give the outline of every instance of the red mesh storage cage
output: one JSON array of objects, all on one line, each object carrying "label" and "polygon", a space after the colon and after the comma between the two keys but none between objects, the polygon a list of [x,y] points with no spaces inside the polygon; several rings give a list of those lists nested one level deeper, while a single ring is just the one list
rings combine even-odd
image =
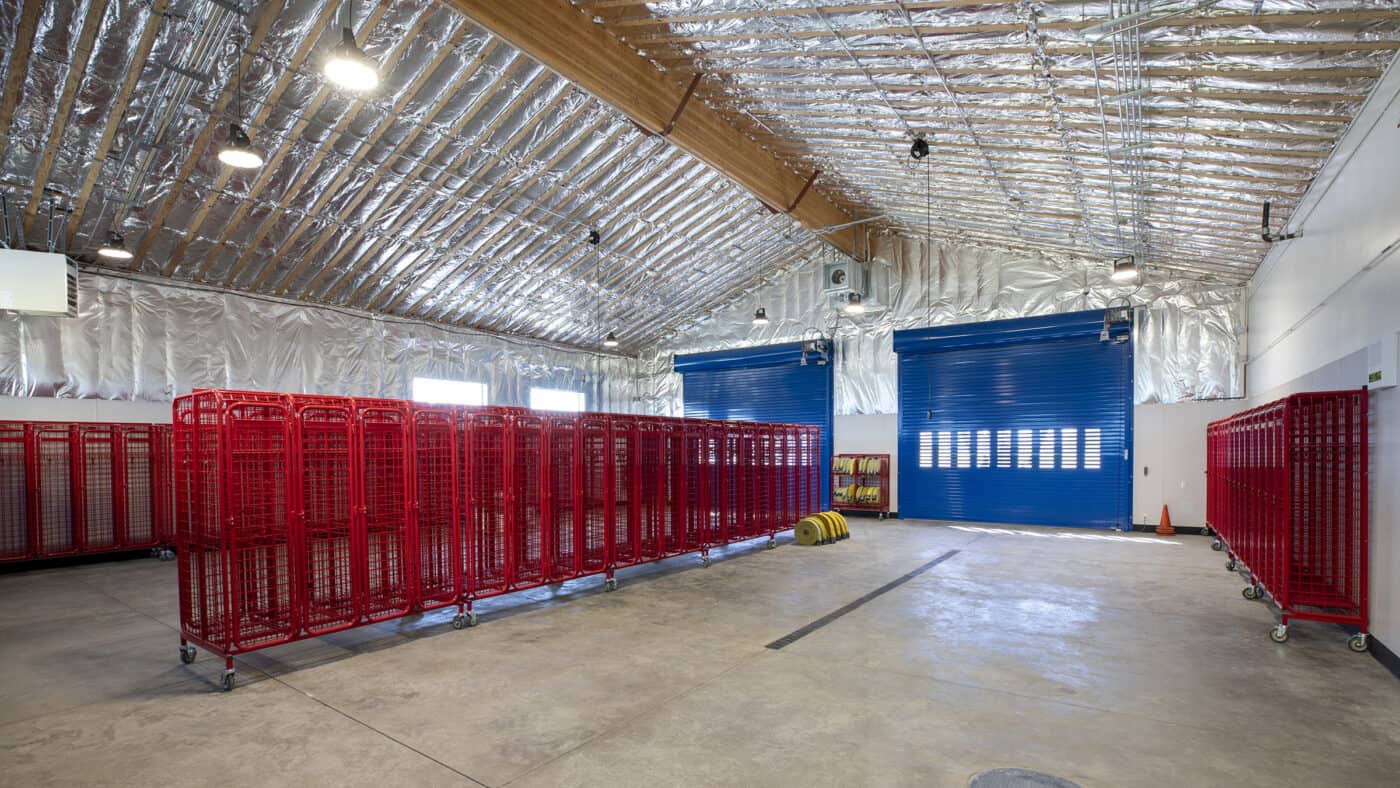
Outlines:
[{"label": "red mesh storage cage", "polygon": [[130,424],[120,427],[118,449],[123,505],[119,513],[123,548],[151,548],[164,542],[164,530],[161,519],[163,512],[161,498],[169,493],[169,488],[163,484],[161,466],[161,430],[155,425]]},{"label": "red mesh storage cage", "polygon": [[1246,598],[1270,595],[1282,611],[1281,624],[1270,633],[1276,641],[1286,640],[1289,620],[1298,618],[1354,625],[1362,631],[1348,642],[1354,650],[1367,648],[1368,424],[1368,393],[1363,390],[1297,394],[1213,423],[1207,428],[1207,518],[1218,538],[1213,547],[1230,551],[1226,568],[1243,570],[1247,577]]},{"label": "red mesh storage cage", "polygon": [[578,492],[581,512],[580,573],[587,574],[605,571],[610,567],[609,544],[612,538],[612,487],[613,481],[611,439],[608,420],[605,416],[590,414],[579,417],[579,441],[580,484]]},{"label": "red mesh storage cage", "polygon": [[743,460],[743,446],[740,426],[721,422],[716,428],[722,436],[719,469],[721,479],[720,488],[723,496],[720,508],[722,521],[720,541],[736,540],[743,532],[748,509],[748,500],[743,482],[744,465]]},{"label": "red mesh storage cage", "polygon": [[414,404],[411,409],[413,458],[412,467],[414,495],[411,508],[417,547],[413,569],[414,609],[427,610],[455,604],[462,593],[461,570],[463,560],[459,550],[457,437],[456,416],[452,408]]},{"label": "red mesh storage cage", "polygon": [[741,513],[738,519],[738,530],[729,537],[731,541],[746,539],[759,531],[761,522],[760,509],[763,502],[760,491],[759,429],[750,423],[738,426],[740,437],[740,449],[737,485],[740,489],[739,493]]},{"label": "red mesh storage cage", "polygon": [[751,537],[772,534],[776,525],[775,508],[776,504],[774,483],[776,442],[774,428],[767,424],[756,427],[757,448],[755,460],[755,507],[757,518],[754,528],[747,535]]},{"label": "red mesh storage cage", "polygon": [[637,424],[631,417],[609,416],[609,423],[613,481],[611,506],[612,518],[611,564],[617,568],[637,563],[639,556],[637,546],[640,539],[639,528],[639,514],[637,510],[639,476],[637,450]]},{"label": "red mesh storage cage", "polygon": [[818,427],[807,426],[802,428],[805,436],[805,442],[803,455],[805,480],[805,515],[819,512],[822,506],[821,485],[822,456],[821,433]]},{"label": "red mesh storage cage", "polygon": [[353,400],[347,399],[310,398],[292,397],[295,467],[292,505],[299,523],[298,556],[301,624],[307,634],[323,634],[356,625],[365,614],[360,603],[363,595],[358,569],[364,564],[363,547],[354,524],[353,505],[355,425]]},{"label": "red mesh storage cage", "polygon": [[507,507],[509,515],[510,569],[510,588],[526,588],[546,583],[545,545],[546,501],[545,477],[547,456],[546,447],[546,418],[526,412],[510,415],[509,496]]},{"label": "red mesh storage cage", "polygon": [[462,461],[468,481],[468,496],[464,526],[467,532],[468,562],[464,578],[469,595],[478,598],[507,591],[507,526],[506,495],[508,483],[507,474],[507,415],[493,412],[472,412],[466,418],[465,445]]},{"label": "red mesh storage cage", "polygon": [[639,560],[646,561],[654,560],[666,554],[665,538],[671,507],[669,496],[669,483],[668,426],[664,420],[653,418],[637,418],[636,423],[636,482],[637,547]]},{"label": "red mesh storage cage", "polygon": [[28,429],[24,422],[0,422],[0,560],[21,560],[31,557],[31,523],[28,503],[30,482],[29,465]]},{"label": "red mesh storage cage", "polygon": [[115,424],[77,424],[78,459],[75,489],[77,504],[77,548],[83,552],[112,550],[120,544],[117,514],[123,503],[117,475],[117,448],[119,429]]},{"label": "red mesh storage cage", "polygon": [[706,466],[704,477],[707,486],[702,536],[703,543],[710,545],[722,545],[733,534],[726,534],[727,499],[725,486],[728,481],[723,463],[725,444],[725,431],[728,425],[723,422],[711,420],[706,422],[704,429],[705,443],[703,460]]},{"label": "red mesh storage cage", "polygon": [[681,486],[677,500],[679,512],[677,516],[681,526],[682,551],[698,550],[706,546],[710,489],[709,470],[707,452],[709,443],[707,435],[708,427],[704,422],[686,419],[680,429]]},{"label": "red mesh storage cage", "polygon": [[407,404],[401,400],[353,399],[357,427],[358,477],[355,484],[366,565],[362,576],[365,593],[363,604],[366,618],[373,621],[399,616],[411,610],[411,596],[407,565],[411,549],[409,542],[409,471],[408,466],[409,424]]},{"label": "red mesh storage cage", "polygon": [[74,468],[76,456],[76,429],[75,425],[37,424],[33,426],[32,437],[34,480],[32,503],[37,540],[33,555],[47,557],[73,554],[80,544],[75,537],[74,494],[77,482]]},{"label": "red mesh storage cage", "polygon": [[575,526],[579,520],[578,475],[578,421],[576,416],[550,415],[548,419],[549,456],[547,472],[549,499],[546,509],[548,520],[547,539],[548,567],[550,582],[558,582],[575,577],[578,573],[579,540],[583,531]]}]

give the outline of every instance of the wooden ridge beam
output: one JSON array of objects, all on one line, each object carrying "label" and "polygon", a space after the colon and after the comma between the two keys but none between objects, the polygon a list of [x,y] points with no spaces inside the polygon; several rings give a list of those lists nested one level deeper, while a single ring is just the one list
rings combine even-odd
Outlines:
[{"label": "wooden ridge beam", "polygon": [[[681,102],[685,88],[661,72],[565,0],[515,0],[509,4],[492,0],[448,0],[449,4],[539,62],[614,107],[645,128],[656,131],[663,129]],[[668,140],[738,183],[769,206],[789,205],[801,189],[806,179],[727,122],[723,116],[704,104],[695,104],[679,118]],[[791,215],[811,230],[850,223],[853,219],[842,208],[815,193],[804,200]],[[849,227],[824,235],[836,247],[853,256],[857,253],[855,229]]]},{"label": "wooden ridge beam", "polygon": [[2,161],[9,141],[10,128],[14,113],[22,94],[22,87],[28,72],[28,62],[32,53],[36,28],[41,11],[48,3],[44,0],[26,0],[20,14],[18,27],[9,60],[5,65],[6,73],[3,96],[0,96],[0,161]]}]

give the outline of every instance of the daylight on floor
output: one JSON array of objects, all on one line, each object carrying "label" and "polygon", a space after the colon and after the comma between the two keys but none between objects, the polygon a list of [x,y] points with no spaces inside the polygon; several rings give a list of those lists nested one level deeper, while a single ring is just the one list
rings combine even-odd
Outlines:
[{"label": "daylight on floor", "polygon": [[1400,767],[1400,155],[1400,3],[1367,0],[4,0],[0,34],[0,665],[0,784],[19,786],[933,786],[951,788],[1395,786]]}]

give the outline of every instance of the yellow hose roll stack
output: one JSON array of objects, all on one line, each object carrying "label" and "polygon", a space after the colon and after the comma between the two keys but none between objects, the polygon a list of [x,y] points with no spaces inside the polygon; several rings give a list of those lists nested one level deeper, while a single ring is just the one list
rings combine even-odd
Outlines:
[{"label": "yellow hose roll stack", "polygon": [[849,528],[844,516],[834,511],[817,513],[804,518],[794,525],[794,530],[797,542],[802,545],[823,545],[850,538]]}]

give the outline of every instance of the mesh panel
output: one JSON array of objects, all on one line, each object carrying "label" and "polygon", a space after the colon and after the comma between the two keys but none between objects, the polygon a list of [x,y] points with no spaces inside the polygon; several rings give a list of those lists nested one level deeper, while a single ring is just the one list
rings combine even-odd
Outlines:
[{"label": "mesh panel", "polygon": [[76,550],[72,504],[73,479],[72,470],[74,430],[66,426],[37,426],[33,437],[37,456],[37,525],[39,541],[37,554],[48,556],[68,554]]},{"label": "mesh panel", "polygon": [[121,430],[121,463],[124,493],[123,521],[122,526],[124,544],[128,547],[148,547],[156,545],[160,540],[157,518],[157,497],[165,492],[168,488],[158,486],[158,430],[153,426],[129,426]]},{"label": "mesh panel", "polygon": [[576,485],[576,458],[577,418],[556,416],[550,418],[548,438],[550,447],[549,456],[549,478],[550,504],[548,508],[550,522],[549,529],[550,581],[565,580],[577,575],[577,539],[581,532],[574,527],[577,514]]},{"label": "mesh panel", "polygon": [[450,409],[432,409],[419,406],[413,412],[415,508],[415,521],[417,540],[417,603],[424,610],[454,603],[460,591],[459,572],[461,558],[457,550],[455,467],[456,463],[454,417]]},{"label": "mesh panel", "polygon": [[407,533],[408,529],[407,466],[408,421],[404,402],[355,400],[359,428],[360,486],[366,571],[364,610],[370,620],[393,617],[407,611],[411,608],[407,571]]},{"label": "mesh panel", "polygon": [[311,634],[332,631],[354,624],[360,617],[355,569],[360,563],[360,549],[353,536],[351,493],[352,483],[353,418],[351,401],[347,399],[337,405],[303,405],[295,409],[299,474],[297,509],[302,513],[302,532],[301,559],[304,629]]},{"label": "mesh panel", "polygon": [[544,560],[544,493],[543,478],[545,439],[544,420],[533,416],[513,416],[511,429],[512,435],[511,479],[512,495],[512,585],[517,589],[545,583]]},{"label": "mesh panel", "polygon": [[86,551],[97,551],[114,548],[118,543],[115,468],[117,428],[113,425],[83,425],[78,428],[81,464],[79,470],[80,484],[78,488],[80,503],[79,548]]},{"label": "mesh panel", "polygon": [[612,520],[613,526],[612,563],[617,566],[629,565],[637,562],[638,514],[636,510],[638,475],[636,452],[636,425],[632,420],[613,417],[610,421],[613,467],[613,483]]},{"label": "mesh panel", "polygon": [[612,454],[609,443],[609,426],[605,418],[589,416],[580,419],[580,482],[579,497],[581,513],[582,537],[580,549],[580,567],[583,572],[603,571],[608,565],[608,543],[610,527],[608,516],[610,469]]},{"label": "mesh panel", "polygon": [[468,577],[473,596],[482,596],[505,592],[507,583],[506,500],[506,416],[491,414],[474,414],[469,419],[469,462],[471,471],[469,513],[471,554]]},{"label": "mesh panel", "polygon": [[0,560],[27,558],[30,552],[26,464],[26,427],[21,423],[0,423]]}]

